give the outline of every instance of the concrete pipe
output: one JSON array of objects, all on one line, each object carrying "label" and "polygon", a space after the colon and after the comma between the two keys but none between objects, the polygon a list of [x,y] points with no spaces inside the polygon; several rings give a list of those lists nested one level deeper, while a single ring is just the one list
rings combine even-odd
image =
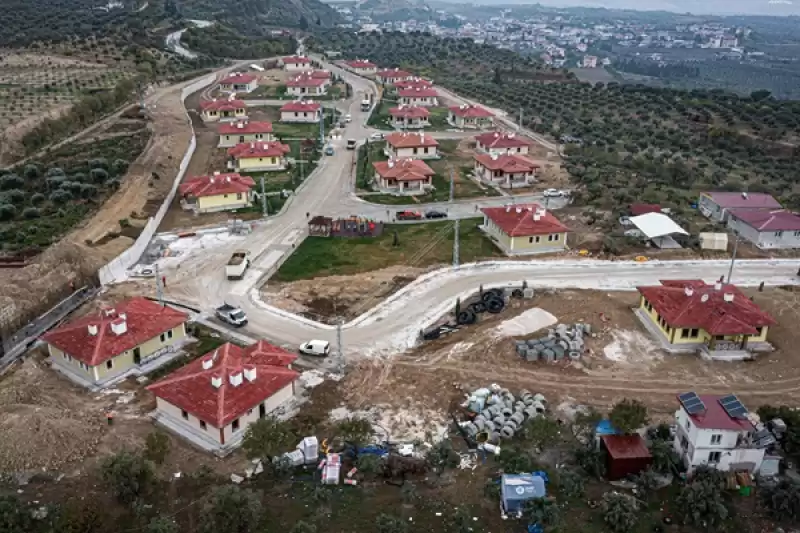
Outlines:
[{"label": "concrete pipe", "polygon": [[507,407],[502,410],[502,416],[506,419],[510,418],[514,413],[514,409]]},{"label": "concrete pipe", "polygon": [[514,422],[516,425],[516,427],[521,427],[525,419],[525,415],[521,412],[516,412],[510,419],[510,421]]},{"label": "concrete pipe", "polygon": [[508,439],[512,438],[515,434],[515,430],[512,426],[508,425],[505,425],[500,431],[501,436],[504,438]]},{"label": "concrete pipe", "polygon": [[539,412],[533,407],[528,407],[524,412],[526,416],[530,419],[531,419],[535,418],[539,416]]},{"label": "concrete pipe", "polygon": [[495,427],[500,428],[504,425],[505,425],[505,417],[499,416],[493,419],[493,421]]},{"label": "concrete pipe", "polygon": [[467,432],[468,435],[472,436],[476,435],[479,431],[480,429],[473,423],[471,422],[461,427]]},{"label": "concrete pipe", "polygon": [[500,434],[498,431],[494,431],[489,434],[488,439],[486,442],[493,443],[497,444],[500,440]]},{"label": "concrete pipe", "polygon": [[547,410],[544,404],[540,402],[534,402],[534,403],[531,407],[535,409],[538,413],[543,413]]}]

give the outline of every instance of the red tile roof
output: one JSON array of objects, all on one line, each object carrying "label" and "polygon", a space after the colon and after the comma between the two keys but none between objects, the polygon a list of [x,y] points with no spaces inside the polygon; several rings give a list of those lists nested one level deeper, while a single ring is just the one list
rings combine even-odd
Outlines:
[{"label": "red tile roof", "polygon": [[[195,416],[216,428],[224,427],[299,378],[299,373],[287,367],[297,356],[264,341],[261,341],[244,349],[227,343],[180,368],[161,380],[147,387],[155,396]],[[241,383],[234,386],[231,382],[231,376],[237,376]],[[218,377],[220,384],[217,389],[211,381]]]},{"label": "red tile roof", "polygon": [[233,84],[248,84],[256,80],[257,80],[257,76],[251,74],[245,73],[235,73],[228,76],[220,81],[220,85]]},{"label": "red tile roof", "polygon": [[437,97],[439,93],[434,89],[430,87],[412,87],[398,90],[398,96],[406,98],[422,98]]},{"label": "red tile roof", "polygon": [[[134,348],[185,322],[189,318],[186,314],[168,306],[162,306],[157,303],[141,297],[136,297],[116,304],[113,308],[105,309],[99,313],[80,318],[48,332],[41,337],[46,342],[88,365],[96,366],[126,351]],[[124,321],[127,330],[117,335],[112,329],[112,322],[120,323]],[[98,329],[95,335],[90,334],[89,329],[94,326]]]},{"label": "red tile roof", "polygon": [[200,106],[201,110],[206,111],[216,110],[217,111],[233,111],[239,109],[243,109],[246,107],[244,101],[238,99],[228,100],[205,100],[200,102]]},{"label": "red tile roof", "polygon": [[789,211],[784,210],[731,209],[730,215],[736,218],[760,232],[765,231],[800,231],[800,216]]},{"label": "red tile roof", "polygon": [[331,77],[331,72],[328,70],[312,70],[309,75],[313,78],[318,79],[330,79]]},{"label": "red tile roof", "polygon": [[779,209],[782,207],[778,201],[770,195],[765,193],[747,193],[725,192],[706,192],[701,194],[707,196],[715,203],[723,208],[731,209],[735,208],[764,209]]},{"label": "red tile roof", "polygon": [[352,60],[344,63],[352,68],[356,69],[360,69],[377,68],[377,65],[374,64],[367,60]]},{"label": "red tile roof", "polygon": [[514,148],[518,147],[531,146],[533,143],[527,139],[513,133],[489,132],[475,137],[476,141],[482,146],[488,148]]},{"label": "red tile roof", "polygon": [[284,64],[310,64],[311,60],[307,57],[301,56],[287,56],[282,59]]},{"label": "red tile roof", "polygon": [[608,435],[600,436],[610,456],[614,459],[641,459],[650,458],[651,454],[646,445],[643,438],[637,434],[630,435]]},{"label": "red tile roof", "polygon": [[431,81],[420,78],[412,78],[414,79],[402,80],[398,81],[393,84],[398,89],[404,89],[420,87],[421,88],[426,88],[434,86]]},{"label": "red tile roof", "polygon": [[482,118],[493,117],[494,115],[483,107],[477,106],[452,106],[448,108],[454,115],[466,118]]},{"label": "red tile roof", "polygon": [[537,204],[519,204],[514,206],[484,208],[481,210],[485,216],[501,229],[505,233],[511,237],[528,236],[569,232],[570,230],[553,215],[548,211],[544,210],[544,215],[535,220],[536,212],[543,209]]},{"label": "red tile roof", "polygon": [[373,165],[376,171],[382,178],[393,179],[406,182],[411,181],[423,181],[436,174],[426,163],[420,160],[408,159],[403,160],[374,162]]},{"label": "red tile roof", "polygon": [[273,130],[272,123],[267,121],[241,121],[237,122],[222,123],[217,130],[220,135],[240,134],[271,133]]},{"label": "red tile roof", "polygon": [[384,78],[398,79],[403,78],[411,78],[414,76],[410,73],[397,68],[393,69],[387,69],[376,72],[376,76]]},{"label": "red tile roof", "polygon": [[312,112],[319,111],[321,107],[319,103],[310,101],[292,101],[294,102],[289,102],[283,105],[280,109],[281,112]]},{"label": "red tile roof", "polygon": [[409,132],[394,132],[385,137],[387,143],[396,149],[401,148],[426,147],[433,147],[438,146],[438,142],[431,136],[423,133]]},{"label": "red tile roof", "polygon": [[228,149],[227,154],[236,159],[246,158],[267,157],[281,157],[290,152],[290,147],[277,141],[258,141],[247,143],[240,143],[235,146]]},{"label": "red tile roof", "polygon": [[[735,286],[730,284],[721,284],[720,289],[701,280],[661,280],[661,286],[636,287],[640,293],[666,321],[669,326],[685,328],[701,328],[712,335],[757,334],[756,328],[770,325],[775,323],[774,319],[762,310]],[[725,294],[733,296],[733,301],[725,301]]]},{"label": "red tile roof", "polygon": [[702,429],[711,429],[737,431],[752,431],[754,428],[753,424],[747,419],[743,419],[731,418],[727,413],[718,400],[725,396],[720,395],[698,395],[705,406],[705,411],[688,416],[696,426]]},{"label": "red tile roof", "polygon": [[488,154],[478,154],[473,157],[477,162],[486,168],[493,171],[501,171],[505,173],[525,173],[534,171],[541,166],[521,156],[504,154],[496,156]]},{"label": "red tile roof", "polygon": [[419,106],[410,106],[400,105],[402,106],[391,108],[389,110],[389,114],[394,117],[411,119],[416,118],[427,118],[430,116],[430,112],[427,108]]},{"label": "red tile roof", "polygon": [[314,77],[310,75],[300,75],[286,81],[286,87],[318,87],[323,85],[328,82],[328,79],[324,77]]},{"label": "red tile roof", "polygon": [[189,195],[195,197],[204,197],[225,194],[235,194],[248,192],[256,185],[251,176],[242,176],[237,173],[227,173],[208,176],[203,176],[191,177],[180,184],[179,189],[181,195]]},{"label": "red tile roof", "polygon": [[661,206],[658,204],[630,204],[630,211],[632,216],[637,216],[649,213],[661,213]]}]

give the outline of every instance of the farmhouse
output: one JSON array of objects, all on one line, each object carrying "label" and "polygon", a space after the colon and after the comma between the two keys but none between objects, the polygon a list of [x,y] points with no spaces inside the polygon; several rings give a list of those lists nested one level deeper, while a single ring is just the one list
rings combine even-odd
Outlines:
[{"label": "farmhouse", "polygon": [[433,107],[439,104],[437,98],[438,94],[436,90],[432,88],[424,88],[418,87],[416,88],[402,89],[398,91],[399,101],[401,105]]},{"label": "farmhouse", "polygon": [[207,213],[249,207],[252,203],[252,190],[255,185],[254,180],[248,176],[242,176],[237,173],[230,173],[222,174],[216,171],[213,175],[192,177],[181,183],[179,187],[179,191],[182,197],[182,204],[183,208],[199,213]]},{"label": "farmhouse", "polygon": [[429,120],[430,112],[427,108],[416,106],[402,106],[390,108],[389,113],[392,118],[391,122],[394,127],[400,129],[418,129],[426,127],[430,125]]},{"label": "farmhouse", "polygon": [[504,154],[475,154],[474,159],[475,163],[474,168],[475,176],[485,182],[504,188],[526,187],[535,180],[535,176],[540,167],[536,164],[521,156]]},{"label": "farmhouse", "polygon": [[480,228],[495,244],[502,251],[507,255],[515,255],[532,254],[562,251],[566,249],[567,234],[571,231],[548,211],[537,204],[520,204],[515,206],[493,207],[483,208],[484,222]]},{"label": "farmhouse", "polygon": [[289,56],[283,58],[282,61],[284,70],[291,72],[299,72],[311,70],[313,67],[309,58],[304,56]]},{"label": "farmhouse", "polygon": [[318,123],[321,119],[321,104],[308,100],[299,100],[285,104],[280,108],[281,118],[281,122],[292,123]]},{"label": "farmhouse", "polygon": [[701,280],[663,280],[659,286],[645,286],[636,288],[640,294],[640,303],[635,312],[645,326],[660,342],[665,349],[672,352],[699,352],[705,356],[719,358],[733,358],[744,355],[749,351],[762,351],[772,349],[767,340],[769,327],[776,322],[735,286],[720,282],[708,284]]},{"label": "farmhouse", "polygon": [[420,78],[413,78],[405,80],[396,82],[395,81],[394,86],[396,90],[410,89],[421,88],[429,88],[433,86],[433,84],[431,81]]},{"label": "farmhouse", "polygon": [[525,155],[529,153],[532,142],[523,137],[519,136],[514,133],[494,132],[490,132],[476,136],[476,150],[496,154],[512,154]]},{"label": "farmhouse", "polygon": [[788,249],[800,248],[800,216],[784,209],[773,210],[732,209],[729,212],[728,225],[735,233],[762,249],[773,249],[777,248]]},{"label": "farmhouse", "polygon": [[380,191],[404,194],[414,194],[423,193],[432,186],[432,178],[435,173],[425,162],[417,159],[402,159],[398,160],[381,161],[372,163],[375,169],[375,182]]},{"label": "farmhouse", "polygon": [[229,99],[223,100],[214,99],[210,100],[200,101],[201,117],[204,122],[219,121],[229,121],[246,118],[246,106],[244,101],[237,99]]},{"label": "farmhouse", "polygon": [[271,123],[267,121],[260,122],[256,121],[253,122],[246,120],[230,123],[224,123],[219,126],[218,131],[220,137],[218,147],[230,147],[242,143],[261,141],[274,141],[272,133],[273,129]]},{"label": "farmhouse", "polygon": [[370,75],[375,74],[377,70],[377,66],[369,61],[365,60],[353,60],[351,61],[346,61],[345,64],[348,69],[353,72],[357,74],[364,75]]},{"label": "farmhouse", "polygon": [[376,79],[378,83],[387,84],[393,84],[399,81],[411,80],[415,77],[411,74],[397,68],[392,69],[387,69],[376,72]]},{"label": "farmhouse", "polygon": [[156,407],[152,416],[157,423],[205,450],[224,457],[239,445],[245,432],[250,424],[269,415],[294,397],[296,381],[300,374],[290,366],[297,356],[264,341],[260,341],[253,345],[243,348],[227,343],[180,368],[147,388],[156,397]]},{"label": "farmhouse", "polygon": [[465,105],[449,107],[448,122],[455,127],[463,129],[484,129],[492,127],[493,123],[493,114],[487,110],[479,106]]},{"label": "farmhouse", "polygon": [[91,388],[97,388],[159,366],[173,357],[180,340],[186,337],[185,324],[189,317],[184,313],[141,297],[137,297],[119,303],[98,313],[80,318],[52,330],[41,337],[47,345],[52,366],[79,384]]},{"label": "farmhouse", "polygon": [[703,215],[716,222],[727,222],[730,214],[730,210],[737,209],[740,213],[746,210],[778,210],[782,208],[779,202],[769,194],[762,193],[710,192],[705,192],[700,195],[698,203],[698,208]]},{"label": "farmhouse", "polygon": [[237,93],[249,93],[255,90],[258,86],[258,79],[256,75],[245,73],[233,73],[220,81],[220,90],[224,92]]},{"label": "farmhouse", "polygon": [[330,78],[319,76],[315,77],[310,74],[304,73],[296,76],[286,81],[287,93],[290,95],[302,97],[307,96],[318,96],[326,94],[331,84]]},{"label": "farmhouse", "polygon": [[392,159],[403,159],[407,158],[422,159],[430,159],[439,157],[438,150],[438,142],[431,136],[423,133],[401,132],[395,132],[386,136],[386,145],[385,152],[388,157]]},{"label": "farmhouse", "polygon": [[286,156],[290,151],[290,146],[277,142],[259,141],[250,143],[242,143],[228,149],[229,160],[228,163],[228,168],[237,172],[246,171],[275,171],[284,170],[287,165]]}]

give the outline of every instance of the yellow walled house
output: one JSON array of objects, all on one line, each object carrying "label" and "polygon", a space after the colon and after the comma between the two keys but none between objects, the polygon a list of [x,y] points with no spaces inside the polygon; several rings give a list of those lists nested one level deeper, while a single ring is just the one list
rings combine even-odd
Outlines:
[{"label": "yellow walled house", "polygon": [[238,172],[245,171],[277,171],[284,170],[287,166],[286,154],[290,153],[290,147],[277,141],[269,142],[262,142],[242,143],[228,149],[229,160],[228,163],[228,168]]},{"label": "yellow walled house", "polygon": [[484,108],[479,106],[465,104],[460,106],[453,106],[449,108],[448,118],[448,122],[456,128],[465,129],[487,129],[493,127],[493,114]]},{"label": "yellow walled house", "polygon": [[239,72],[228,76],[219,82],[220,90],[224,92],[235,93],[248,93],[252,92],[258,88],[258,77],[252,74]]},{"label": "yellow walled house", "polygon": [[193,177],[186,180],[180,184],[179,191],[182,197],[181,203],[184,209],[191,210],[197,213],[208,213],[249,207],[253,201],[252,190],[255,186],[255,182],[251,176],[242,176],[237,173],[225,173],[216,172],[212,175]]},{"label": "yellow walled house", "polygon": [[708,284],[702,280],[663,280],[659,286],[646,286],[637,288],[640,294],[640,301],[636,313],[646,326],[669,351],[688,352],[699,351],[711,355],[720,352],[767,351],[772,349],[767,340],[769,327],[775,323],[774,319],[763,311],[734,285],[719,282]]},{"label": "yellow walled house", "polygon": [[567,236],[570,230],[551,213],[537,204],[516,204],[518,205],[483,208],[484,222],[481,229],[495,244],[502,251],[507,255],[521,255],[557,252],[567,250]]},{"label": "yellow walled house", "polygon": [[188,316],[184,313],[141,297],[137,297],[119,303],[114,308],[105,308],[100,313],[84,317],[52,330],[41,337],[47,345],[53,367],[77,382],[89,388],[98,388],[140,371],[143,365],[151,364],[161,356],[175,352],[175,345],[187,336],[185,326]]},{"label": "yellow walled house", "polygon": [[218,131],[219,135],[219,142],[217,146],[227,148],[232,147],[238,144],[260,141],[274,141],[272,122],[266,121],[253,121],[243,120],[241,121],[224,123],[219,125]]},{"label": "yellow walled house", "polygon": [[200,102],[201,117],[204,122],[225,121],[229,121],[238,120],[246,118],[246,106],[244,101],[236,99],[221,100],[213,99],[211,100],[205,100]]}]

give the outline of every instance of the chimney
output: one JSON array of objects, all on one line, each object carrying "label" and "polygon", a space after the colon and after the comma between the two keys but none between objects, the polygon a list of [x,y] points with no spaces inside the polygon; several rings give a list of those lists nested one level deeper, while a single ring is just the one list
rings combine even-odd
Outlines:
[{"label": "chimney", "polygon": [[127,324],[126,320],[122,318],[119,318],[111,322],[111,328],[113,333],[119,336],[127,332]]},{"label": "chimney", "polygon": [[89,335],[94,336],[98,335],[98,326],[94,324],[89,324],[88,327],[88,331]]},{"label": "chimney", "polygon": [[515,207],[515,212],[518,214],[522,212],[522,209],[518,207],[516,209]]},{"label": "chimney", "polygon": [[733,302],[734,300],[734,294],[732,293],[725,293],[723,296],[724,301],[727,302]]},{"label": "chimney", "polygon": [[745,200],[746,199],[748,198],[748,193],[746,192],[742,192],[742,196]]},{"label": "chimney", "polygon": [[209,180],[211,184],[215,183],[215,181],[214,176],[210,176]]},{"label": "chimney", "polygon": [[701,296],[701,302],[704,303],[708,301],[709,297],[710,296],[706,293]]},{"label": "chimney", "polygon": [[691,286],[687,286],[684,290],[685,294],[687,297],[691,297],[693,294],[694,290]]},{"label": "chimney", "polygon": [[243,380],[243,375],[241,371],[239,371],[229,374],[229,380],[231,385],[235,387],[237,387],[242,384]]},{"label": "chimney", "polygon": [[203,359],[202,364],[202,368],[205,370],[212,368],[213,364],[213,359],[209,358],[207,359]]},{"label": "chimney", "polygon": [[491,159],[494,161],[498,160],[498,154],[493,152],[493,153],[490,154]]},{"label": "chimney", "polygon": [[257,375],[257,371],[255,366],[250,368],[245,368],[244,371],[244,377],[250,382],[256,381],[255,380]]},{"label": "chimney", "polygon": [[126,313],[120,313],[119,312],[118,317],[126,321],[127,317]]},{"label": "chimney", "polygon": [[103,309],[103,312],[106,317],[110,317],[115,315],[115,309],[113,308],[107,308]]},{"label": "chimney", "polygon": [[506,206],[506,211],[507,213],[510,212],[511,208],[511,206]]},{"label": "chimney", "polygon": [[244,128],[244,124],[240,122],[239,123],[238,122],[236,126],[238,129],[242,129]]},{"label": "chimney", "polygon": [[250,143],[250,148],[253,149],[255,148],[255,143],[253,142]]},{"label": "chimney", "polygon": [[722,290],[722,283],[721,281],[717,281],[714,286],[714,288],[717,292],[718,291]]},{"label": "chimney", "polygon": [[227,175],[226,180],[229,184],[231,182],[231,178],[232,177],[228,176]]},{"label": "chimney", "polygon": [[533,220],[536,222],[540,221],[541,220],[541,216],[537,213],[536,212],[533,216]]},{"label": "chimney", "polygon": [[213,176],[218,176],[220,175],[220,171],[214,171],[213,174]]},{"label": "chimney", "polygon": [[222,378],[218,376],[212,376],[211,381],[212,386],[217,389],[221,388],[222,382]]}]

